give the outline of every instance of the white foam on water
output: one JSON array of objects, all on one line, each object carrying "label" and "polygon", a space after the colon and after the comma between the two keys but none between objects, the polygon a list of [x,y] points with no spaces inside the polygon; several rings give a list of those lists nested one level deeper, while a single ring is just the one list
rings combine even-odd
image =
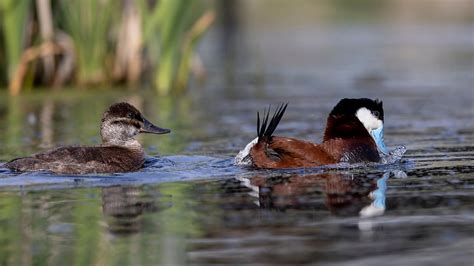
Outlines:
[{"label": "white foam on water", "polygon": [[258,137],[256,138],[246,145],[246,147],[238,153],[234,160],[234,164],[236,165],[243,166],[251,166],[252,164],[252,160],[249,154],[251,149],[258,141]]}]

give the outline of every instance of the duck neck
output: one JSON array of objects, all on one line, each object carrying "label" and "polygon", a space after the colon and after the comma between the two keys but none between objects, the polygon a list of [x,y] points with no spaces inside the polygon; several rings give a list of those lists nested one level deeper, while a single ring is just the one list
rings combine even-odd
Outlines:
[{"label": "duck neck", "polygon": [[122,140],[120,139],[103,139],[103,144],[101,145],[108,146],[120,146],[133,149],[142,150],[143,150],[143,148],[139,142],[135,139]]},{"label": "duck neck", "polygon": [[327,120],[326,128],[325,131],[323,141],[327,141],[331,139],[341,138],[342,139],[361,137],[366,137],[371,138],[368,132],[360,121],[356,117],[346,116],[334,116],[330,115]]}]

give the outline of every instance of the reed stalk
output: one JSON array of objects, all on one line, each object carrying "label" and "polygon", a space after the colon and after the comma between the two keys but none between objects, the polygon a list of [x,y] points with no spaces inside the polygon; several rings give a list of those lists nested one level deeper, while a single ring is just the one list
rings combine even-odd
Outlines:
[{"label": "reed stalk", "polygon": [[107,72],[106,69],[106,59],[111,55],[110,50],[110,32],[112,25],[116,25],[120,12],[116,9],[120,6],[117,1],[107,0],[85,0],[77,1],[65,0],[60,2],[60,22],[64,27],[65,31],[70,35],[74,42],[78,64],[77,67],[77,75],[76,79],[79,84],[90,84],[99,83],[105,81]]},{"label": "reed stalk", "polygon": [[7,80],[11,79],[19,63],[25,45],[25,35],[27,24],[32,2],[28,0],[2,0],[0,3],[0,26],[2,26],[3,38],[3,45],[5,52],[6,62]]},{"label": "reed stalk", "polygon": [[[160,94],[169,94],[174,91],[183,93],[193,66],[191,63],[196,56],[194,51],[199,40],[214,21],[214,12],[206,12],[202,1],[194,0],[127,0],[118,2],[113,0],[61,0],[57,1],[43,0],[1,0],[0,5],[0,16],[2,40],[0,55],[5,55],[6,59],[0,60],[8,66],[3,75],[7,77],[11,94],[15,95],[30,84],[52,86],[61,86],[71,80],[77,85],[84,85],[125,82],[130,85],[137,84],[141,77],[147,77]],[[39,26],[39,31],[25,31],[29,23]],[[28,16],[36,2],[37,16]]]}]

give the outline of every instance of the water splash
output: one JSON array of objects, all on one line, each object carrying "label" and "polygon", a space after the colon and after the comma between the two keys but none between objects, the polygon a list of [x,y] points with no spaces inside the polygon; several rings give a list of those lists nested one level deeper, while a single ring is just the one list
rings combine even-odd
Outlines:
[{"label": "water splash", "polygon": [[404,154],[406,153],[407,149],[404,145],[402,145],[395,148],[395,149],[389,152],[389,154],[380,153],[381,161],[382,163],[387,164],[391,164],[395,163],[400,162]]}]

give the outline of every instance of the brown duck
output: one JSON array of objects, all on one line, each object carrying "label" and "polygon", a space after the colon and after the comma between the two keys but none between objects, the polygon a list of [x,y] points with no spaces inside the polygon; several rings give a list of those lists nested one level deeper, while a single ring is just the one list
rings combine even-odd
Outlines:
[{"label": "brown duck", "polygon": [[62,147],[33,155],[29,157],[17,158],[5,164],[4,167],[9,168],[15,171],[50,171],[55,173],[66,174],[107,173],[136,171],[143,167],[146,155],[143,148],[134,137],[140,133],[167,134],[170,130],[157,127],[143,117],[141,113],[134,107],[127,103],[116,103],[109,107],[103,115],[101,123],[101,129],[102,145],[89,147],[73,146]]}]

